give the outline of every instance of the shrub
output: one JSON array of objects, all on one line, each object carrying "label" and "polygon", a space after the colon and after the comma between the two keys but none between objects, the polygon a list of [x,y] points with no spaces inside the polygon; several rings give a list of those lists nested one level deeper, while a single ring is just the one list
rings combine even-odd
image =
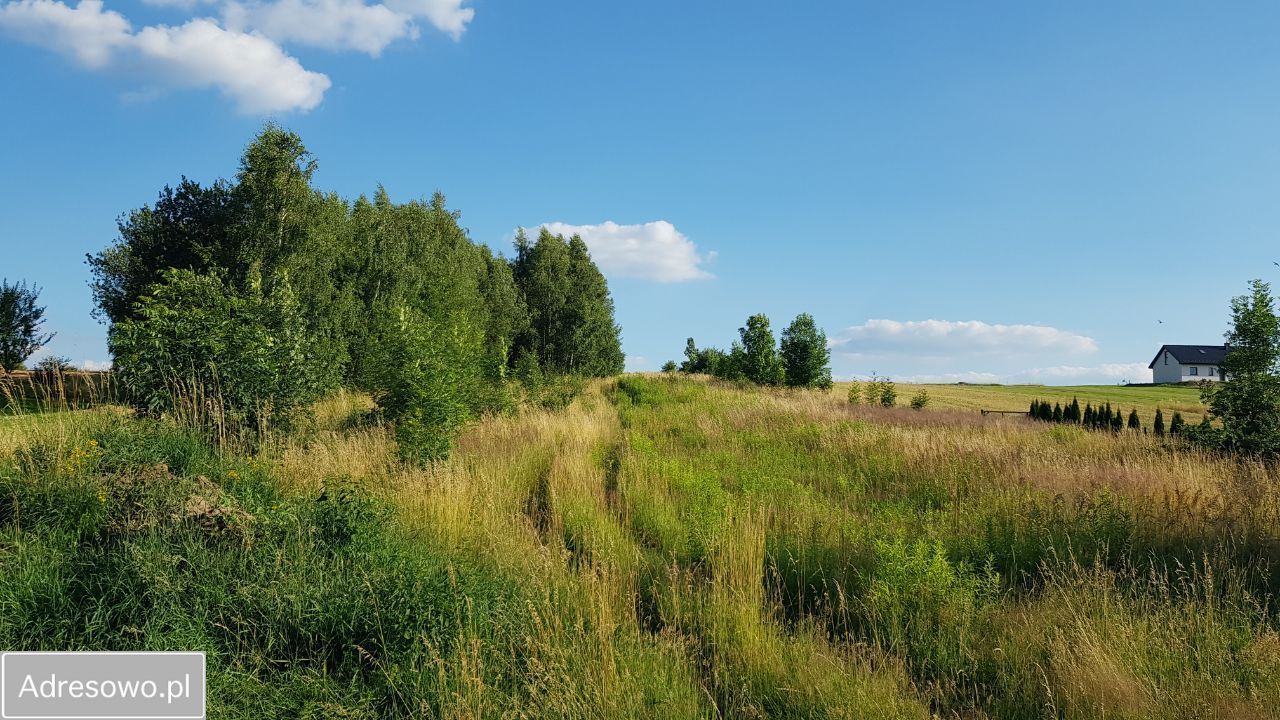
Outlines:
[{"label": "shrub", "polygon": [[921,410],[928,406],[930,399],[927,390],[921,387],[911,398],[910,405],[913,409]]},{"label": "shrub", "polygon": [[674,360],[669,360],[662,365],[661,370],[664,373],[674,373],[678,371],[678,367]]},{"label": "shrub", "polygon": [[847,397],[849,403],[855,405],[860,404],[862,401],[863,388],[862,384],[854,380],[850,385]]},{"label": "shrub", "polygon": [[473,399],[481,381],[478,363],[472,361],[481,348],[482,336],[465,325],[451,327],[432,322],[407,310],[402,310],[398,332],[389,333],[389,352],[384,362],[382,391],[376,400],[395,424],[396,437],[401,458],[424,463],[448,456],[457,429],[474,414]]},{"label": "shrub", "polygon": [[300,311],[288,288],[287,278],[278,278],[274,295],[266,298],[255,288],[239,293],[217,277],[173,269],[140,300],[137,317],[113,324],[109,337],[119,387],[136,409],[147,414],[180,413],[198,422],[265,428],[268,422],[287,422],[295,410],[318,397],[319,389],[304,351]]},{"label": "shrub", "polygon": [[885,378],[879,381],[879,403],[885,407],[893,407],[896,403],[897,394],[896,391],[896,385],[890,380]]}]

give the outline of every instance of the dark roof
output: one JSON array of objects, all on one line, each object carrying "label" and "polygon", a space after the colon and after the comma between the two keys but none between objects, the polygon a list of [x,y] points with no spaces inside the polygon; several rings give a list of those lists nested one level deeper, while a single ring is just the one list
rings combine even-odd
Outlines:
[{"label": "dark roof", "polygon": [[1149,369],[1154,367],[1157,361],[1165,351],[1169,352],[1179,364],[1199,364],[1218,365],[1222,363],[1227,353],[1226,345],[1163,345],[1157,353],[1149,365]]}]

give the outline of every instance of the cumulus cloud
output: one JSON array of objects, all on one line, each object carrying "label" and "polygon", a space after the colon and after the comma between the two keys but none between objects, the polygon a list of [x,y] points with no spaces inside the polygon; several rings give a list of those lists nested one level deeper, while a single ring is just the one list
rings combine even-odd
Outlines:
[{"label": "cumulus cloud", "polygon": [[929,358],[951,358],[973,355],[1012,355],[1051,352],[1074,353],[1090,353],[1097,350],[1097,344],[1092,338],[1048,326],[1021,324],[1007,325],[973,321],[951,321],[939,320],[905,321],[874,319],[857,326],[850,327],[837,335],[830,343],[833,352],[858,356],[911,356]]},{"label": "cumulus cloud", "polygon": [[193,19],[180,26],[147,26],[136,32],[121,14],[105,10],[100,0],[82,0],[74,9],[59,0],[19,0],[0,7],[0,30],[67,56],[90,68],[115,66],[135,68],[145,76],[174,87],[215,88],[233,100],[243,112],[258,113],[311,109],[318,105],[331,82],[326,75],[308,71],[272,41],[262,36],[225,29],[209,18]]},{"label": "cumulus cloud", "polygon": [[467,25],[474,17],[474,9],[463,7],[468,0],[386,0],[386,5],[393,10],[402,14],[424,18],[439,30],[448,33],[456,40],[461,36]]},{"label": "cumulus cloud", "polygon": [[158,63],[158,67],[173,83],[193,87],[214,87],[235,101],[242,111],[248,113],[267,113],[284,110],[309,110],[318,105],[331,83],[326,75],[305,70],[299,62],[266,37],[227,30],[208,19],[196,19],[178,27],[156,26],[143,28],[136,36],[136,47],[141,56]]},{"label": "cumulus cloud", "polygon": [[[458,39],[475,15],[467,0],[388,0],[368,5],[362,0],[285,0],[241,2],[225,0],[221,21],[207,17],[193,18],[178,26],[154,25],[135,31],[123,14],[105,9],[101,0],[81,0],[74,8],[62,0],[0,0],[0,31],[25,42],[53,50],[90,69],[123,68],[166,87],[217,88],[245,113],[267,113],[314,109],[332,83],[325,74],[308,71],[278,43],[312,46],[333,50],[356,50],[377,57],[392,41],[419,38],[419,19]],[[222,0],[143,0],[149,5],[189,10]],[[125,93],[128,99],[151,97],[157,88]]]},{"label": "cumulus cloud", "polygon": [[622,225],[609,221],[596,225],[575,225],[557,222],[543,224],[550,232],[567,236],[580,235],[590,250],[593,259],[606,275],[617,277],[631,277],[670,283],[713,278],[702,266],[714,258],[714,253],[700,254],[695,244],[668,221],[659,220],[641,224]]},{"label": "cumulus cloud", "polygon": [[75,9],[55,0],[21,0],[0,6],[0,27],[22,41],[49,49],[69,57],[86,67],[100,68],[108,64],[114,50],[130,45],[133,39],[129,22],[119,13],[104,10],[101,0],[82,0]]},{"label": "cumulus cloud", "polygon": [[474,15],[474,9],[462,7],[463,0],[388,0],[384,3],[367,4],[362,0],[276,0],[272,2],[228,2],[223,11],[224,22],[229,29],[257,32],[280,42],[298,44],[333,50],[355,50],[376,57],[391,43],[400,39],[416,39],[421,35],[415,21],[422,18],[455,39],[459,38]]},{"label": "cumulus cloud", "polygon": [[903,382],[938,383],[952,383],[1049,384],[1077,384],[1090,383],[1109,384],[1125,382],[1134,383],[1149,383],[1152,379],[1151,370],[1143,363],[1107,363],[1091,366],[1077,366],[1063,365],[1034,368],[1003,373],[971,371],[967,372],[917,375],[904,377]]},{"label": "cumulus cloud", "polygon": [[75,364],[79,369],[87,371],[107,371],[112,369],[112,362],[108,360],[99,360],[85,359]]}]

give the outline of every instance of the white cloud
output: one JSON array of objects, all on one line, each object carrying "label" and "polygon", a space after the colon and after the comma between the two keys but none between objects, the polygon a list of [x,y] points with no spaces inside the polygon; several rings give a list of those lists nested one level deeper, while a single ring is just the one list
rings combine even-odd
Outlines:
[{"label": "white cloud", "polygon": [[130,44],[132,39],[130,23],[121,15],[113,11],[105,11],[101,0],[83,0],[74,8],[53,0],[20,0],[0,6],[0,27],[22,41],[49,49],[70,57],[88,68],[101,68],[110,61],[113,51]]},{"label": "white cloud", "polygon": [[414,17],[423,17],[438,29],[449,34],[456,40],[461,36],[467,25],[474,17],[475,9],[463,7],[469,0],[387,0],[386,5],[394,11]]},{"label": "white cloud", "polygon": [[622,225],[609,221],[596,225],[574,225],[558,222],[543,224],[550,232],[567,236],[580,235],[590,250],[593,259],[607,276],[632,277],[667,283],[706,279],[714,277],[701,266],[714,258],[714,253],[700,255],[695,244],[668,221],[659,220],[642,224]]},{"label": "white cloud", "polygon": [[195,87],[215,87],[234,100],[242,111],[248,113],[266,113],[290,110],[309,110],[317,106],[331,83],[327,76],[307,70],[272,41],[262,36],[226,30],[210,19],[194,19],[179,27],[155,26],[143,28],[136,36],[136,47],[141,56],[153,61],[174,84]]},{"label": "white cloud", "polygon": [[999,354],[1004,355],[1052,352],[1071,353],[1090,353],[1097,350],[1097,344],[1092,338],[1047,326],[1020,324],[1011,325],[991,324],[980,321],[946,321],[942,320],[902,321],[875,319],[861,325],[849,327],[830,342],[833,352],[856,356],[910,356],[932,358],[952,358],[963,356]]},{"label": "white cloud", "polygon": [[76,364],[77,368],[87,371],[106,371],[112,369],[112,362],[108,360],[99,360],[85,359]]},{"label": "white cloud", "polygon": [[360,0],[280,0],[273,3],[228,3],[224,9],[224,21],[227,27],[236,30],[252,30],[280,42],[301,44],[333,50],[356,50],[377,57],[387,45],[401,38],[415,39],[419,34],[411,16],[396,12],[381,4],[367,5]]},{"label": "white cloud", "polygon": [[449,34],[455,39],[459,38],[474,15],[474,9],[462,7],[463,0],[389,0],[385,3],[365,4],[364,0],[277,0],[273,2],[227,2],[223,12],[224,22],[229,29],[256,32],[280,42],[312,46],[332,50],[356,50],[377,57],[391,43],[402,38],[417,39],[420,34],[414,20],[424,18],[438,29]]},{"label": "white cloud", "polygon": [[[105,9],[101,0],[81,0],[74,8],[61,0],[0,0],[0,33],[55,51],[90,69],[124,68],[164,87],[215,88],[234,101],[243,113],[269,113],[312,109],[319,104],[331,83],[327,75],[307,70],[276,43],[285,42],[337,50],[356,50],[377,57],[387,45],[401,38],[416,39],[420,33],[414,21],[421,19],[457,39],[474,16],[474,10],[464,6],[468,0],[388,0],[384,3],[367,4],[362,0],[284,0],[242,3],[226,0],[221,23],[213,18],[193,18],[178,26],[154,25],[135,31],[123,14]],[[147,4],[188,10],[220,0],[143,0]],[[130,101],[155,95],[158,87],[124,93]]]},{"label": "white cloud", "polygon": [[143,4],[154,7],[163,8],[171,8],[185,10],[190,10],[199,5],[211,5],[216,4],[218,0],[142,0]]},{"label": "white cloud", "polygon": [[175,87],[216,88],[249,114],[313,109],[331,84],[327,76],[306,70],[272,41],[260,35],[227,30],[211,19],[197,18],[177,27],[148,25],[135,33],[126,19],[116,12],[104,10],[100,0],[82,0],[74,9],[58,0],[20,0],[0,6],[0,29],[25,41],[51,49],[94,69],[112,65],[135,69],[145,76]]},{"label": "white cloud", "polygon": [[636,355],[626,355],[624,366],[627,372],[639,372],[650,371],[654,369],[653,365],[647,357]]},{"label": "white cloud", "polygon": [[1107,363],[1093,366],[1070,366],[1064,365],[1034,368],[1003,373],[970,371],[966,372],[917,375],[902,378],[904,382],[936,383],[1029,384],[1063,385],[1080,384],[1149,383],[1152,379],[1151,372],[1145,363]]}]

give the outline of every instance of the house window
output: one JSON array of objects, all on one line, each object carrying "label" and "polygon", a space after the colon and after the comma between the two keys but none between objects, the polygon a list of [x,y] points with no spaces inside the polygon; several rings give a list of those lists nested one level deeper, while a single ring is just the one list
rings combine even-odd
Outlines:
[{"label": "house window", "polygon": [[1216,375],[1216,367],[1214,367],[1210,366],[1209,369],[1208,373],[1211,377],[1212,376]]},{"label": "house window", "polygon": [[1189,369],[1189,375],[1194,376],[1198,375],[1199,368],[1196,366],[1191,366]]}]

